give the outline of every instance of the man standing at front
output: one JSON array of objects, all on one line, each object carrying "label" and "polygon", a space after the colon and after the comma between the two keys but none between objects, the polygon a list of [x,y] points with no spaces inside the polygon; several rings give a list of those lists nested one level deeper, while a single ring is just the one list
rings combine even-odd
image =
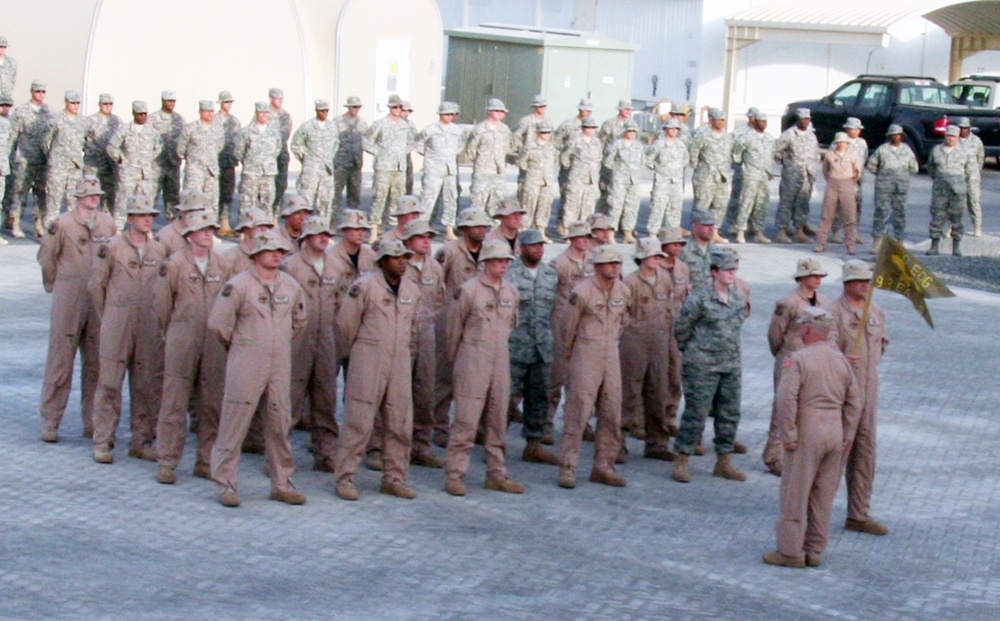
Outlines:
[{"label": "man standing at front", "polygon": [[440,104],[438,112],[440,121],[428,125],[417,135],[415,150],[424,156],[421,196],[421,209],[428,220],[433,222],[433,213],[439,197],[442,209],[440,219],[445,228],[445,241],[454,241],[457,237],[454,232],[455,222],[458,204],[458,154],[462,150],[465,140],[465,132],[455,124],[459,109],[456,103],[445,101]]},{"label": "man standing at front", "polygon": [[151,125],[147,124],[147,104],[143,101],[132,101],[133,122],[119,128],[112,136],[108,143],[107,152],[111,160],[118,170],[117,192],[113,215],[116,223],[120,228],[125,223],[128,197],[138,195],[150,197],[150,203],[155,195],[158,174],[156,161],[163,148],[163,144],[159,134]]},{"label": "man standing at front", "polygon": [[486,105],[487,119],[474,126],[465,148],[467,155],[473,164],[473,170],[471,191],[472,207],[484,209],[491,215],[506,195],[505,180],[506,157],[511,153],[511,131],[504,122],[507,110],[503,102],[493,97]]},{"label": "man standing at front", "polygon": [[315,101],[315,118],[308,120],[299,127],[292,136],[290,150],[301,165],[301,171],[296,181],[296,192],[312,206],[318,215],[326,218],[327,226],[331,224],[332,218],[334,157],[339,145],[339,136],[336,126],[328,118],[330,106],[328,100],[320,99]]},{"label": "man standing at front", "polygon": [[242,172],[239,185],[239,208],[241,215],[253,207],[260,207],[272,216],[275,193],[275,177],[278,171],[277,160],[281,147],[281,138],[275,126],[269,123],[269,106],[267,102],[255,102],[255,120],[242,129],[234,153],[236,158],[242,165]]},{"label": "man standing at front", "polygon": [[184,118],[178,113],[174,112],[176,97],[173,91],[163,91],[161,95],[161,108],[149,116],[149,125],[159,133],[163,146],[158,162],[159,175],[157,176],[155,193],[151,196],[155,204],[155,200],[162,190],[164,206],[164,214],[170,221],[176,217],[175,208],[179,202],[180,182],[180,157],[177,152],[178,141],[185,124]]},{"label": "man standing at front", "polygon": [[792,234],[797,243],[810,243],[812,230],[808,226],[810,200],[816,175],[815,169],[820,160],[819,144],[811,124],[811,113],[809,109],[801,108],[796,111],[797,123],[783,132],[774,144],[774,158],[781,166],[781,178],[779,186],[779,201],[775,221],[777,229],[776,242],[786,244],[792,243]]},{"label": "man standing at front", "polygon": [[337,117],[334,121],[338,134],[339,142],[334,161],[334,183],[333,206],[334,211],[340,208],[343,195],[346,187],[348,208],[358,210],[361,205],[361,193],[363,154],[363,138],[368,126],[365,120],[358,116],[363,104],[358,96],[349,96],[344,104],[348,111]]}]

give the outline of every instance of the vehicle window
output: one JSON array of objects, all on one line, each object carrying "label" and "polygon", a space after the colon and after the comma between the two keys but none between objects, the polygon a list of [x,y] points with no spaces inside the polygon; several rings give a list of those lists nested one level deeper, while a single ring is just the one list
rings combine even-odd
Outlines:
[{"label": "vehicle window", "polygon": [[982,107],[986,107],[989,103],[991,87],[986,85],[970,85],[966,87],[962,98],[958,99],[958,101],[967,105]]},{"label": "vehicle window", "polygon": [[901,86],[899,102],[903,104],[926,104],[930,105],[947,104],[954,103],[946,87],[942,85],[932,85],[915,84]]},{"label": "vehicle window", "polygon": [[846,85],[834,93],[832,97],[832,100],[848,107],[853,107],[857,99],[862,86],[862,82],[853,82]]},{"label": "vehicle window", "polygon": [[861,108],[874,109],[879,109],[888,105],[890,89],[888,85],[876,83],[869,83],[857,105]]}]

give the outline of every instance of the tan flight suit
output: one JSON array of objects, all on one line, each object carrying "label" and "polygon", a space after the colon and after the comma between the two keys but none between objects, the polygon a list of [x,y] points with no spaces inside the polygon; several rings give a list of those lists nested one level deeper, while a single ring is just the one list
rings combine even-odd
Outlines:
[{"label": "tan flight suit", "polygon": [[308,397],[309,408],[308,419],[315,462],[324,463],[331,471],[339,429],[335,416],[337,405],[337,377],[339,369],[335,333],[335,304],[339,275],[330,257],[332,249],[327,247],[321,271],[307,261],[301,252],[286,259],[284,270],[298,281],[303,290],[308,318],[307,328],[297,335],[292,345],[291,394],[292,412],[298,411]]},{"label": "tan flight suit", "polygon": [[669,340],[667,370],[667,399],[665,409],[664,422],[672,434],[676,432],[679,407],[683,395],[681,371],[682,367],[682,355],[674,331],[674,322],[679,315],[684,302],[691,290],[691,286],[688,265],[677,257],[673,266],[668,268],[664,262],[663,272],[671,278],[670,294],[671,298],[671,312],[669,318]]},{"label": "tan flight suit", "polygon": [[412,388],[414,414],[413,429],[413,453],[430,452],[431,437],[434,426],[434,399],[437,369],[436,325],[440,317],[445,301],[444,271],[440,264],[428,255],[419,268],[411,261],[404,276],[417,285],[421,293],[418,309],[416,345],[416,358],[414,362]]},{"label": "tan flight suit", "polygon": [[228,268],[226,279],[230,279],[240,273],[249,269],[253,266],[253,261],[247,250],[243,247],[242,242],[226,250],[222,253],[222,257]]},{"label": "tan flight suit", "polygon": [[225,389],[218,436],[210,460],[212,478],[226,491],[236,492],[241,447],[259,402],[265,400],[264,432],[265,454],[273,493],[294,489],[291,479],[294,463],[288,438],[291,423],[290,386],[292,340],[306,327],[307,317],[301,288],[291,275],[278,272],[278,278],[270,287],[259,279],[254,271],[246,271],[237,275],[224,285],[209,315],[208,327],[227,348]]},{"label": "tan flight suit", "polygon": [[182,231],[187,227],[182,222],[179,216],[155,233],[154,238],[164,246],[166,252],[166,256],[169,257],[179,251],[187,248],[187,243]]},{"label": "tan flight suit", "polygon": [[409,469],[413,418],[412,399],[412,365],[420,292],[416,284],[405,277],[401,279],[397,293],[393,293],[382,272],[378,271],[355,281],[342,301],[337,317],[337,350],[349,353],[350,363],[345,384],[345,406],[343,427],[335,458],[335,474],[337,483],[352,482],[373,431],[376,417],[382,417],[383,483],[405,483]]},{"label": "tan flight suit", "polygon": [[188,248],[171,256],[159,269],[160,277],[156,287],[155,309],[165,341],[163,392],[156,433],[159,465],[175,469],[182,457],[187,433],[187,414],[192,395],[195,395],[194,413],[198,421],[197,430],[198,445],[196,463],[207,469],[218,431],[225,377],[226,351],[218,339],[208,333],[207,324],[209,313],[225,281],[228,266],[217,252],[210,251],[204,274],[200,271],[193,252]]},{"label": "tan flight suit", "polygon": [[622,380],[619,352],[619,340],[626,317],[629,288],[620,280],[615,280],[610,291],[606,292],[596,285],[596,276],[579,283],[572,291],[564,321],[565,340],[563,354],[568,369],[567,380],[567,401],[564,414],[564,428],[560,459],[560,469],[575,474],[580,456],[584,428],[595,409],[597,417],[593,470],[608,473],[614,472],[614,462],[619,452],[622,440],[621,428]]},{"label": "tan flight suit", "polygon": [[507,413],[510,397],[510,354],[508,343],[511,332],[517,324],[519,293],[513,284],[503,279],[498,285],[491,285],[483,274],[461,285],[446,317],[448,361],[453,361],[453,384],[456,412],[448,444],[445,469],[448,479],[464,479],[481,417],[485,433],[484,445],[488,480],[503,481],[507,479],[504,455],[506,447]]},{"label": "tan flight suit", "polygon": [[822,163],[824,176],[827,184],[822,205],[822,220],[816,239],[819,246],[825,246],[834,222],[835,215],[839,215],[843,226],[845,247],[851,254],[856,247],[857,229],[857,210],[858,180],[864,165],[855,151],[849,150],[842,155],[831,149],[824,155]]},{"label": "tan flight suit", "polygon": [[511,253],[516,256],[520,256],[521,248],[518,234],[515,234],[513,239],[514,243],[511,246],[511,240],[503,235],[499,227],[498,227],[491,230],[487,233],[483,243],[493,240],[502,241],[508,244],[511,249]]},{"label": "tan flight suit", "polygon": [[[858,353],[860,360],[854,367],[861,400],[861,413],[855,429],[850,429],[847,435],[850,443],[843,456],[848,501],[847,514],[848,519],[864,522],[870,518],[870,506],[876,467],[876,438],[879,379],[878,367],[889,343],[884,312],[877,304],[871,303],[868,322]],[[843,353],[851,355],[856,334],[859,328],[862,311],[852,309],[844,299],[840,298],[826,308],[837,319],[830,338]]]},{"label": "tan flight suit", "polygon": [[37,258],[41,266],[43,286],[46,292],[52,293],[49,344],[40,399],[41,424],[43,428],[58,429],[67,405],[71,389],[74,361],[78,348],[81,355],[81,405],[84,436],[89,437],[92,432],[92,418],[99,371],[99,350],[100,316],[94,308],[87,286],[100,247],[109,243],[115,232],[114,220],[108,215],[98,211],[92,226],[81,220],[77,209],[61,215],[43,236]]},{"label": "tan flight suit", "polygon": [[563,386],[566,382],[568,370],[567,365],[565,323],[569,310],[569,300],[571,292],[582,280],[594,274],[593,266],[587,263],[589,253],[585,253],[584,259],[578,262],[570,257],[567,250],[551,261],[550,265],[556,270],[558,278],[557,296],[552,310],[551,323],[553,330],[553,361],[551,367],[548,393],[549,407],[547,430],[551,427],[552,420],[562,399]]},{"label": "tan flight suit", "polygon": [[646,431],[646,445],[666,448],[671,434],[665,419],[668,396],[669,352],[673,323],[673,309],[671,301],[671,278],[662,270],[654,270],[655,281],[651,284],[640,276],[638,269],[623,280],[630,292],[627,304],[627,320],[620,339],[621,376],[622,380],[622,425],[626,428],[641,424]]},{"label": "tan flight suit", "polygon": [[780,516],[776,524],[777,550],[783,555],[800,558],[805,554],[819,555],[826,549],[832,506],[839,482],[842,448],[848,437],[848,430],[857,424],[860,404],[857,382],[845,357],[825,342],[814,343],[788,355],[782,364],[775,400],[776,418],[780,442],[798,442],[794,451],[783,450],[784,468],[780,488]]},{"label": "tan flight suit", "polygon": [[122,232],[100,249],[88,287],[101,320],[99,381],[95,399],[93,443],[95,447],[111,448],[120,419],[122,383],[128,370],[131,405],[131,436],[130,450],[140,450],[154,443],[163,379],[163,342],[153,305],[159,268],[166,256],[164,247],[156,239],[148,238],[142,257],[137,249]]},{"label": "tan flight suit", "polygon": [[[804,309],[810,306],[824,308],[829,305],[829,299],[817,291],[812,303],[797,289],[777,302],[768,331],[768,341],[771,353],[775,358],[773,370],[774,389],[777,390],[783,362],[790,355],[803,347],[799,327],[796,320]],[[783,449],[776,425],[776,415],[777,399],[772,402],[771,417],[767,440],[762,456],[763,462],[768,465],[776,464],[780,465]]]}]

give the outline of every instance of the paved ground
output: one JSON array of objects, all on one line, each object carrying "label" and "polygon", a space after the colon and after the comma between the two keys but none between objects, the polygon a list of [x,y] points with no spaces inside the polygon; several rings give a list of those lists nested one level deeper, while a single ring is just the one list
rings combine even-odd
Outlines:
[{"label": "paved ground", "polygon": [[[529,487],[524,497],[482,491],[483,463],[473,459],[469,496],[458,500],[443,493],[443,473],[415,467],[410,478],[420,497],[410,502],[379,495],[376,473],[360,474],[361,501],[349,504],[334,497],[331,476],[304,470],[295,477],[310,503],[298,508],[270,502],[261,456],[244,457],[241,474],[242,509],[221,508],[213,484],[189,476],[193,458],[186,456],[175,487],[155,483],[155,464],[122,457],[112,466],[94,464],[81,432],[76,394],[57,446],[38,442],[38,394],[44,361],[49,298],[42,290],[32,243],[17,243],[0,250],[0,369],[3,381],[0,452],[0,620],[210,619],[215,620],[411,619],[719,619],[994,620],[1000,607],[1000,481],[996,476],[996,350],[1000,342],[1000,296],[957,288],[958,299],[931,301],[937,331],[931,331],[902,297],[879,291],[874,299],[886,308],[893,341],[883,365],[880,423],[880,458],[873,513],[893,529],[887,538],[843,532],[844,492],[837,497],[831,543],[821,569],[791,570],[764,566],[759,555],[773,547],[778,480],[764,472],[757,456],[765,440],[771,393],[771,358],[764,339],[772,303],[792,286],[790,274],[808,247],[743,246],[742,275],[753,284],[754,313],[745,326],[744,418],[739,434],[753,452],[734,461],[750,473],[744,484],[711,478],[712,457],[694,458],[692,484],[669,481],[669,464],[636,458],[620,468],[630,484],[620,491],[584,482],[573,492],[555,486],[556,469],[517,461],[524,444],[515,425],[510,434],[511,475]],[[1000,181],[992,170],[984,202],[991,206],[986,231],[1000,231],[996,209]],[[923,206],[913,212],[910,241],[917,241],[927,225]],[[297,463],[311,465],[303,434],[294,437]],[[926,178],[917,178],[912,204],[926,205]],[[832,274],[839,274],[839,256],[822,258]],[[840,280],[832,276],[823,291],[835,296]],[[631,439],[632,455],[641,454],[641,444]],[[589,448],[580,471],[588,472]]]}]

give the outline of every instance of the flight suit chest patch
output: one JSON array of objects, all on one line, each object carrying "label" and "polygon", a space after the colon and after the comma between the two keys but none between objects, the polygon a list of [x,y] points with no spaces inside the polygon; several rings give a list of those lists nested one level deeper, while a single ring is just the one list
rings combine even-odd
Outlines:
[{"label": "flight suit chest patch", "polygon": [[221,274],[209,274],[205,277],[205,281],[209,283],[216,283],[221,282]]},{"label": "flight suit chest patch", "polygon": [[276,304],[286,304],[290,302],[290,296],[286,294],[276,295],[273,298],[273,302]]},{"label": "flight suit chest patch", "polygon": [[410,296],[401,296],[399,299],[400,304],[412,304],[414,299]]},{"label": "flight suit chest patch", "polygon": [[625,304],[625,300],[621,298],[614,298],[610,300],[609,304],[611,308],[623,307]]},{"label": "flight suit chest patch", "polygon": [[511,308],[515,305],[514,304],[513,300],[509,299],[501,299],[499,302],[499,306],[502,308]]}]

